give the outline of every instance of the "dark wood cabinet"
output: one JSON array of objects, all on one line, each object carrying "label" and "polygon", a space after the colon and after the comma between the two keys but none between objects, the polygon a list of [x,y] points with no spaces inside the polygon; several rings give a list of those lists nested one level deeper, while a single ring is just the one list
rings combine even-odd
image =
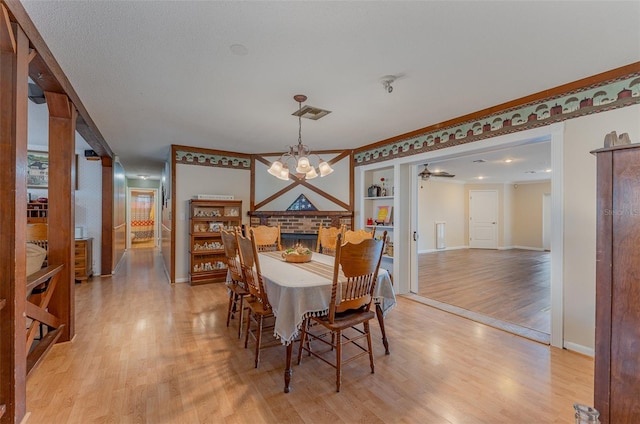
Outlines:
[{"label": "dark wood cabinet", "polygon": [[601,424],[640,424],[640,143],[597,150],[593,152],[597,157],[597,222],[595,372],[594,407],[600,411]]}]

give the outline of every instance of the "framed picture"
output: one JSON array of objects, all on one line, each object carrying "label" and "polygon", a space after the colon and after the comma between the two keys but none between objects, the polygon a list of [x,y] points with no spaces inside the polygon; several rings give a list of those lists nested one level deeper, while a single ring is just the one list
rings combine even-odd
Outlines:
[{"label": "framed picture", "polygon": [[391,222],[392,212],[392,208],[394,208],[390,205],[379,205],[381,206],[377,206],[376,213],[375,217],[376,216],[375,220],[377,224],[388,224]]},{"label": "framed picture", "polygon": [[49,157],[48,152],[34,151],[27,151],[27,186],[31,188],[48,188],[48,169]]}]

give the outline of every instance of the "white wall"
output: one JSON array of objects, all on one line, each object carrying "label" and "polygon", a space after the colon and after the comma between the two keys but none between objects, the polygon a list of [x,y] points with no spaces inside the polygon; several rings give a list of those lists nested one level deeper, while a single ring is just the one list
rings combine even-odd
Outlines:
[{"label": "white wall", "polygon": [[75,193],[75,225],[84,227],[85,237],[93,237],[93,269],[94,275],[100,275],[101,265],[101,246],[102,224],[102,170],[101,161],[92,161],[84,159],[83,152],[78,152],[78,188]]},{"label": "white wall", "polygon": [[[195,194],[227,194],[234,195],[234,200],[242,200],[242,212],[244,225],[249,223],[247,212],[249,207],[250,195],[251,173],[247,170],[242,170],[204,166],[176,164],[176,190],[174,194],[176,201],[176,228],[174,233],[176,238],[175,273],[176,282],[188,282],[189,256],[189,207],[188,202]],[[266,178],[276,179],[265,172]]]},{"label": "white wall", "polygon": [[446,221],[445,237],[447,249],[466,247],[465,232],[465,204],[464,200],[465,192],[464,185],[451,182],[443,182],[433,179],[419,182],[418,189],[418,229],[420,236],[418,240],[418,252],[422,253],[436,250],[435,221]]},{"label": "white wall", "polygon": [[623,108],[569,120],[565,124],[563,161],[564,173],[563,201],[564,213],[564,330],[565,346],[594,348],[595,314],[595,272],[596,238],[596,158],[589,151],[603,147],[604,135],[614,130],[619,134],[628,132],[633,143],[640,143],[640,104]]}]

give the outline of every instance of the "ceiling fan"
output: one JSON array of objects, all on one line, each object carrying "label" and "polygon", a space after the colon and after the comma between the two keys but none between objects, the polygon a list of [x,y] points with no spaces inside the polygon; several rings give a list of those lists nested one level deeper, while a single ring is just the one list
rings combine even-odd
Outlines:
[{"label": "ceiling fan", "polygon": [[424,169],[417,175],[423,180],[427,180],[431,177],[455,177],[455,175],[443,171],[431,172],[428,168],[428,164],[424,164]]}]

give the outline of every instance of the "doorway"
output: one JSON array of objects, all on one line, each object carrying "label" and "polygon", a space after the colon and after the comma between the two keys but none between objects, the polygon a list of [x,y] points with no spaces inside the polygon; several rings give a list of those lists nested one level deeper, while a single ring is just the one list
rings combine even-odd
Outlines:
[{"label": "doorway", "polygon": [[[558,124],[517,134],[512,134],[459,146],[453,146],[445,150],[431,152],[413,157],[411,163],[406,165],[412,169],[412,175],[417,175],[426,162],[437,164],[450,160],[522,146],[549,142],[551,167],[547,170],[540,171],[548,173],[551,189],[545,192],[550,193],[550,215],[547,215],[551,230],[549,235],[550,253],[540,249],[540,254],[547,255],[547,268],[549,287],[547,291],[550,299],[549,306],[545,309],[549,312],[550,332],[546,337],[550,344],[557,347],[562,347],[564,342],[562,325],[563,319],[562,279],[563,231],[562,218],[563,214],[562,199],[562,158],[563,124]],[[411,229],[413,236],[409,242],[412,258],[405,263],[410,270],[409,284],[410,296],[419,301],[417,294],[419,290],[419,255],[426,252],[420,243],[424,238],[424,229],[430,229],[429,225],[421,227],[422,217],[415,201],[408,197],[407,202],[412,203]],[[513,215],[504,217],[500,211],[498,246],[518,247],[515,240],[511,240],[503,229],[509,228]],[[505,194],[504,200],[508,201],[514,194],[513,189],[519,186],[512,183],[499,185]],[[421,187],[427,184],[414,178],[412,185],[413,199],[417,199]],[[450,243],[453,248],[468,248],[469,232],[462,244]],[[454,174],[459,170],[446,168],[443,170]],[[455,213],[450,212],[448,217],[459,218]],[[535,233],[540,236],[543,230]],[[462,209],[459,205],[454,211]],[[487,184],[486,178],[481,184]],[[439,208],[443,204],[435,203]],[[427,234],[427,239],[431,239],[430,234]],[[502,212],[503,206],[501,202],[500,207]],[[502,247],[497,251],[503,251]]]},{"label": "doorway", "polygon": [[152,248],[156,247],[157,233],[156,211],[157,197],[157,189],[135,188],[129,188],[129,203],[127,224],[128,228],[127,248],[137,249],[142,248]]}]

